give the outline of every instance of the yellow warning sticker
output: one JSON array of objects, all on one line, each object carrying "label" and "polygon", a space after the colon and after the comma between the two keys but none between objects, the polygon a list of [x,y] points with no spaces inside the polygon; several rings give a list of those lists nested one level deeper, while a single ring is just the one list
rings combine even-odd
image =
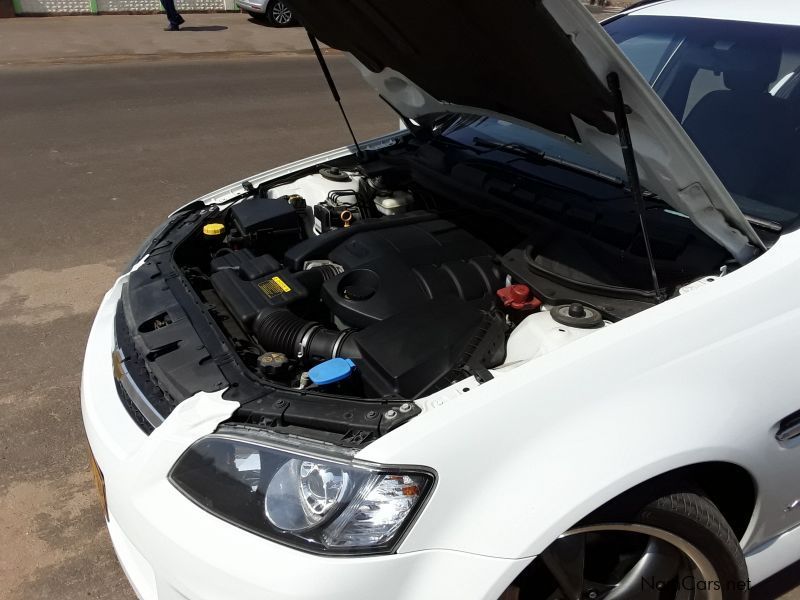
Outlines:
[{"label": "yellow warning sticker", "polygon": [[270,279],[263,282],[258,285],[262,292],[270,298],[281,294],[290,292],[292,288],[279,277],[275,276]]},{"label": "yellow warning sticker", "polygon": [[285,283],[282,279],[276,276],[277,277],[273,277],[271,281],[275,282],[275,284],[279,286],[284,292],[290,292],[291,290],[290,286]]}]

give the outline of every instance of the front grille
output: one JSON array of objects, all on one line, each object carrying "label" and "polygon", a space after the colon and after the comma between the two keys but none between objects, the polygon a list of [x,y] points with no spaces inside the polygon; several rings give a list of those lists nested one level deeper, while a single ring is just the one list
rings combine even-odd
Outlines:
[{"label": "front grille", "polygon": [[142,413],[134,403],[131,397],[118,381],[115,379],[116,388],[120,399],[126,410],[136,424],[144,433],[148,435],[154,431],[154,426],[149,423]]},{"label": "front grille", "polygon": [[120,356],[125,369],[135,390],[139,392],[145,403],[149,405],[148,410],[151,414],[149,419],[119,379],[119,374],[115,372],[115,382],[119,397],[127,412],[142,431],[149,435],[155,428],[171,411],[174,406],[165,392],[154,381],[147,368],[145,359],[138,353],[126,322],[121,301],[117,308],[115,319],[116,358],[112,357],[115,362]]}]

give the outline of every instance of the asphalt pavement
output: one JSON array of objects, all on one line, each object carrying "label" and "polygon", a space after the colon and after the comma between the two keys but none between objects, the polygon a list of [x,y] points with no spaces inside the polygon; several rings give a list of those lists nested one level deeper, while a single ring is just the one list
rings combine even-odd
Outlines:
[{"label": "asphalt pavement", "polygon": [[[140,56],[134,59],[107,59],[117,55],[113,42],[107,55],[90,53],[99,43],[86,41],[83,53],[62,61],[55,43],[28,61],[19,49],[7,52],[8,29],[0,23],[0,118],[0,228],[0,499],[0,598],[4,600],[75,599],[125,600],[134,598],[111,550],[87,466],[87,454],[78,398],[82,354],[91,320],[100,299],[142,238],[174,208],[204,193],[260,171],[349,142],[347,133],[314,59],[305,55],[299,40],[293,50],[243,52],[228,45],[203,56]],[[396,128],[397,118],[363,83],[345,59],[334,55],[329,60],[358,137],[365,139]],[[786,573],[753,594],[759,600],[773,600],[800,582],[795,573]],[[218,16],[192,15],[195,20],[213,24]],[[220,30],[194,32],[209,39]],[[241,15],[235,15],[246,25],[264,31]],[[66,39],[65,49],[80,45]]]},{"label": "asphalt pavement", "polygon": [[[79,407],[79,380],[83,350],[93,314],[100,299],[143,238],[172,210],[196,197],[231,182],[281,164],[348,143],[347,132],[313,57],[291,57],[71,66],[0,70],[0,196],[3,210],[0,227],[0,451],[0,597],[6,600],[134,598],[113,556],[87,468],[87,454]],[[366,88],[352,67],[339,56],[330,61],[356,132],[363,140],[397,128],[397,118]]]}]

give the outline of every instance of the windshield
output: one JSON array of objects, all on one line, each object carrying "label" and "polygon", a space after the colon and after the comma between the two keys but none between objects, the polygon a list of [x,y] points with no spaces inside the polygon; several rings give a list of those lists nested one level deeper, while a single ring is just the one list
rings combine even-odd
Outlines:
[{"label": "windshield", "polygon": [[[606,23],[606,30],[650,83],[693,140],[744,212],[748,215],[790,226],[800,215],[800,180],[795,174],[800,172],[800,153],[796,152],[800,138],[800,27],[680,17],[661,17],[628,15]],[[624,176],[615,166],[583,151],[580,146],[562,141],[528,128],[494,119],[482,119],[450,135],[465,143],[472,143],[475,136],[534,147],[549,154],[617,177]]]}]

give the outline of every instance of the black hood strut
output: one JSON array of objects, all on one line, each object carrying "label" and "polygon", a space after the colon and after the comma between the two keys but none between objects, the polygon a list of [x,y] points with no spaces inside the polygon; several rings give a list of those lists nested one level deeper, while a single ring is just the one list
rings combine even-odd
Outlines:
[{"label": "black hood strut", "polygon": [[644,196],[641,184],[627,116],[630,109],[625,103],[620,83],[620,79],[617,73],[612,72],[607,76],[608,84],[614,98],[614,110],[619,138],[627,174],[629,188],[630,188],[639,220],[651,273],[656,302],[662,302],[665,298],[660,286],[652,250],[651,243],[646,223]]},{"label": "black hood strut", "polygon": [[339,93],[320,48],[318,42],[312,33],[307,30],[308,37],[333,97],[339,108],[354,144],[357,151],[357,155],[359,159],[363,158],[362,150],[358,142],[346,113],[343,107]]}]

